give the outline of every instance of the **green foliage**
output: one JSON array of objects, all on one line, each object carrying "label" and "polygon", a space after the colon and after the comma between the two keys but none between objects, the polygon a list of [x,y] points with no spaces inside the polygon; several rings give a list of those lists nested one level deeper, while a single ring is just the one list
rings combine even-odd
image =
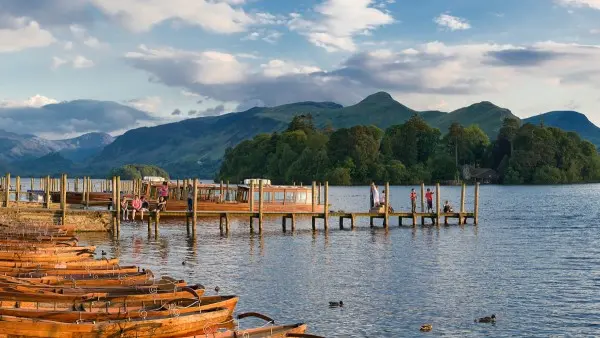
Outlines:
[{"label": "green foliage", "polygon": [[315,180],[326,180],[335,185],[367,184],[373,181],[388,181],[393,184],[413,184],[457,179],[462,165],[481,166],[486,165],[497,171],[504,184],[531,184],[593,182],[600,180],[600,158],[593,144],[582,140],[574,133],[568,133],[556,128],[526,124],[521,126],[519,120],[506,117],[495,141],[491,143],[485,132],[476,125],[464,127],[458,123],[452,123],[443,137],[438,129],[430,127],[421,116],[415,114],[403,124],[391,126],[384,131],[374,126],[357,126],[335,130],[318,130],[313,127],[311,115],[304,115],[293,119],[285,132],[259,135],[227,150],[217,179],[236,181],[251,177],[265,177],[276,183],[309,183]]},{"label": "green foliage", "polygon": [[156,166],[150,165],[133,164],[129,164],[120,167],[111,169],[109,173],[108,177],[119,176],[123,179],[129,180],[134,179],[140,179],[146,176],[155,176],[162,177],[168,179],[169,175],[165,170]]}]

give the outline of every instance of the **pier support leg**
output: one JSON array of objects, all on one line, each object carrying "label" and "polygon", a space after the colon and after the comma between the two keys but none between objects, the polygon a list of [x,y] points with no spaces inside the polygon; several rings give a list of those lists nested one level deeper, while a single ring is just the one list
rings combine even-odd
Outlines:
[{"label": "pier support leg", "polygon": [[286,231],[286,228],[287,216],[282,216],[282,230],[285,234]]},{"label": "pier support leg", "polygon": [[249,222],[250,226],[250,233],[253,233],[254,231],[254,216],[250,216]]},{"label": "pier support leg", "polygon": [[293,233],[295,231],[296,221],[296,216],[297,215],[293,214],[291,216],[291,229]]},{"label": "pier support leg", "polygon": [[226,234],[229,234],[230,230],[230,218],[229,214],[226,214],[225,217],[225,228]]},{"label": "pier support leg", "polygon": [[148,214],[147,226],[148,224],[148,235],[150,236],[152,232],[151,226],[152,228],[152,215],[150,211]]},{"label": "pier support leg", "polygon": [[222,213],[219,217],[219,224],[220,234],[223,234],[223,217]]},{"label": "pier support leg", "polygon": [[345,217],[341,216],[339,218],[339,226],[340,230],[343,230],[344,228],[344,218]]},{"label": "pier support leg", "polygon": [[353,215],[351,215],[351,230],[355,230],[356,217]]},{"label": "pier support leg", "polygon": [[398,216],[399,226],[400,227],[404,226],[403,225],[403,218],[402,216]]},{"label": "pier support leg", "polygon": [[[415,213],[413,213],[412,216],[412,226],[415,227],[416,227],[417,223],[417,217]],[[424,224],[424,217],[422,217],[421,220],[422,220],[422,224]]]},{"label": "pier support leg", "polygon": [[315,231],[316,229],[316,216],[312,216],[312,230]]},{"label": "pier support leg", "polygon": [[188,237],[190,234],[190,218],[189,214],[187,215],[186,216],[186,230]]},{"label": "pier support leg", "polygon": [[159,226],[160,214],[157,212],[154,217],[155,218],[154,222],[155,220],[155,238],[158,238],[159,234]]},{"label": "pier support leg", "polygon": [[374,227],[374,217],[372,216],[370,216],[370,227]]}]

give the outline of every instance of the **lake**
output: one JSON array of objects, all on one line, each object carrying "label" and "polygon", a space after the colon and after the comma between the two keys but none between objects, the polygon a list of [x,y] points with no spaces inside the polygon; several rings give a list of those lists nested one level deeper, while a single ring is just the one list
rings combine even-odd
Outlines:
[{"label": "lake", "polygon": [[[429,322],[434,328],[428,335],[453,337],[554,336],[591,336],[600,333],[600,232],[598,226],[600,185],[521,187],[481,186],[479,226],[400,227],[394,218],[388,232],[381,228],[381,220],[376,220],[377,228],[370,229],[368,218],[359,219],[356,231],[339,230],[337,219],[330,219],[330,230],[325,233],[319,220],[317,232],[310,231],[310,220],[299,221],[296,232],[281,233],[281,219],[267,221],[263,235],[250,235],[247,221],[234,221],[229,236],[220,236],[217,220],[199,220],[196,243],[187,239],[184,223],[161,223],[159,239],[148,237],[146,225],[141,223],[123,223],[120,241],[113,241],[108,234],[81,234],[82,242],[94,244],[120,258],[123,263],[149,268],[157,275],[164,274],[205,285],[209,291],[219,285],[222,294],[236,294],[241,296],[237,312],[255,311],[270,315],[280,323],[308,322],[310,333],[331,337],[406,337],[421,335],[418,327]],[[368,187],[330,187],[331,210],[364,211],[368,209]],[[395,210],[408,210],[409,187],[390,187],[391,201]],[[457,208],[460,197],[460,187],[442,187],[442,202],[447,199]],[[495,325],[474,323],[474,318],[496,314],[498,320]],[[467,210],[472,210],[473,187],[468,187]],[[346,304],[343,308],[328,308],[328,302],[341,300]],[[249,320],[241,320],[242,328],[262,324]]]}]

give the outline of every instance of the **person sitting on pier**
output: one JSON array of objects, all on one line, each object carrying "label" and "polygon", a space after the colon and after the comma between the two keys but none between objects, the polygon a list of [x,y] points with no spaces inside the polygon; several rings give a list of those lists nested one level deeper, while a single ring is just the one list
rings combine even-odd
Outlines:
[{"label": "person sitting on pier", "polygon": [[141,196],[141,205],[140,216],[142,221],[143,221],[143,217],[144,211],[149,211],[149,203],[146,199],[145,196]]},{"label": "person sitting on pier", "polygon": [[426,194],[425,192],[425,196],[427,201],[427,211],[428,213],[432,213],[433,211],[433,194],[434,194],[428,187]]},{"label": "person sitting on pier", "polygon": [[128,219],[129,210],[128,209],[128,201],[126,197],[124,196],[123,195],[121,203],[121,207],[123,214],[123,220],[127,221]]},{"label": "person sitting on pier", "polygon": [[416,213],[416,206],[417,208],[416,202],[417,198],[417,194],[414,188],[412,189],[411,190],[410,195],[411,207],[411,211],[412,213]]},{"label": "person sitting on pier", "polygon": [[452,207],[449,203],[450,202],[446,200],[443,208],[443,212],[446,213],[451,213],[453,212],[453,208]]},{"label": "person sitting on pier", "polygon": [[142,206],[142,202],[137,194],[135,196],[131,203],[132,211],[132,221],[135,220],[136,211],[140,211],[142,214],[143,216]]},{"label": "person sitting on pier", "polygon": [[[382,192],[380,200],[380,206],[386,206],[386,201],[385,194],[386,190],[384,189]],[[394,212],[394,209],[390,206],[392,205],[387,205],[389,212]]]},{"label": "person sitting on pier", "polygon": [[160,196],[157,202],[157,207],[155,210],[156,213],[158,213],[162,211],[166,211],[166,199],[162,196]]}]

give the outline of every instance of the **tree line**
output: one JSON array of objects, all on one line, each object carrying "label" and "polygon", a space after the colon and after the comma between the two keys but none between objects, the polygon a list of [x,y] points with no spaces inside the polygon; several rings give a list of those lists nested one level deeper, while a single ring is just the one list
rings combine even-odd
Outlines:
[{"label": "tree line", "polygon": [[438,128],[432,128],[417,113],[403,124],[395,125],[383,130],[376,127],[362,125],[334,130],[331,126],[321,129],[315,128],[311,114],[294,117],[284,132],[258,135],[251,140],[247,140],[226,151],[217,179],[238,182],[246,178],[256,177],[267,178],[278,184],[294,182],[328,181],[334,185],[361,185],[376,181],[387,181],[393,184],[417,184],[460,179],[460,168],[465,164],[497,170],[501,184],[549,184],[595,182],[600,181],[600,159],[596,147],[591,143],[582,139],[575,133],[541,125],[521,124],[519,120],[509,118],[505,119],[496,139],[492,141],[477,125],[463,126],[457,123],[452,124],[444,136]]}]

